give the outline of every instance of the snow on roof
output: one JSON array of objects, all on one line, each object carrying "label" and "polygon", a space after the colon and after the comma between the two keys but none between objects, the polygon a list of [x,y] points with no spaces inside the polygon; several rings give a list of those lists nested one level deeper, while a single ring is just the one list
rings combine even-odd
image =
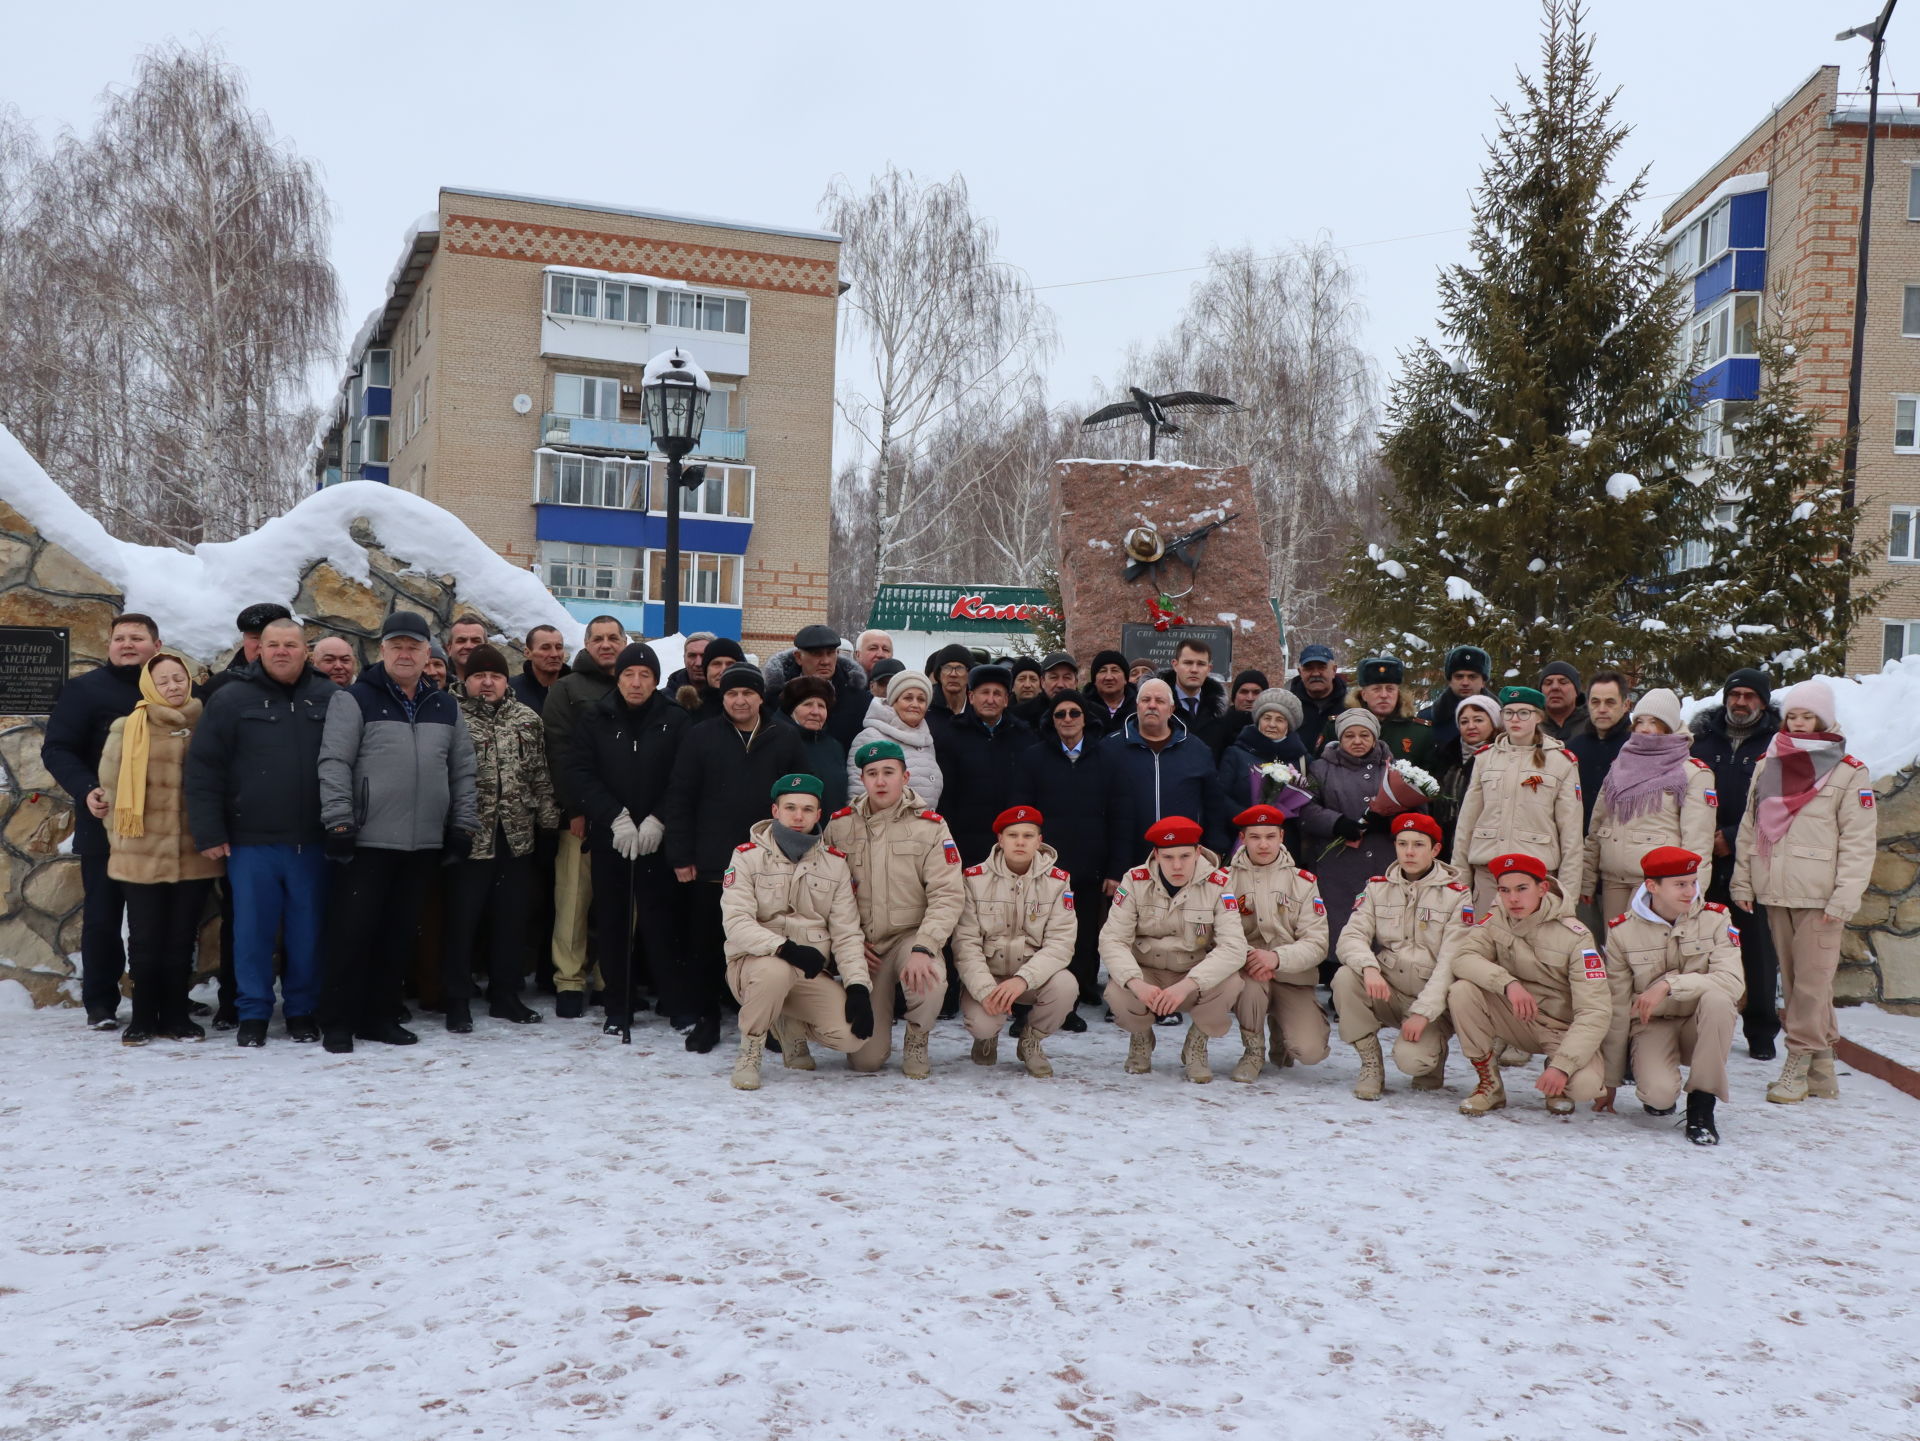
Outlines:
[{"label": "snow on roof", "polygon": [[234,541],[202,544],[191,553],[119,540],[61,490],[4,426],[0,426],[0,496],[49,538],[123,590],[126,609],[153,615],[168,643],[198,658],[216,656],[234,643],[233,613],[243,604],[266,601],[293,605],[306,567],[323,558],[343,575],[365,583],[370,577],[366,549],[349,535],[353,520],[366,517],[384,550],[416,571],[455,576],[459,595],[512,635],[540,624],[555,625],[574,647],[584,642],[584,628],[533,574],[498,555],[453,514],[408,492],[370,481],[350,482],[322,489],[251,534]]},{"label": "snow on roof", "polygon": [[1767,170],[1729,176],[1713,190],[1693,205],[1668,229],[1657,238],[1656,244],[1663,249],[1673,243],[1692,222],[1721,200],[1731,196],[1766,188],[1769,182]]},{"label": "snow on roof", "polygon": [[730,219],[694,213],[686,213],[584,200],[508,192],[478,187],[449,185],[441,187],[443,193],[609,213],[670,222],[730,229],[837,243],[844,237],[835,232],[771,225],[763,223]]}]

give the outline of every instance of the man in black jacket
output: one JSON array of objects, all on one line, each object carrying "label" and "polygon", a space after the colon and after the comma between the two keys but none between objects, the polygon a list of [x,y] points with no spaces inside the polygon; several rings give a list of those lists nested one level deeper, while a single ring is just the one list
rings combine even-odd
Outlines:
[{"label": "man in black jacket", "polygon": [[1583,805],[1583,828],[1588,825],[1603,782],[1631,732],[1632,689],[1624,675],[1614,670],[1596,671],[1587,681],[1588,728],[1564,743],[1578,761]]},{"label": "man in black jacket", "polygon": [[569,753],[576,718],[614,688],[610,668],[627,642],[623,622],[609,614],[589,620],[585,646],[576,656],[569,673],[552,683],[541,710],[550,773],[564,824],[557,840],[554,876],[554,916],[550,954],[556,992],[556,1018],[577,1019],[585,1014],[590,963],[587,952],[587,923],[591,892],[591,865],[583,846],[587,823],[568,791]]},{"label": "man in black jacket", "polygon": [[[1757,667],[1734,670],[1723,688],[1723,704],[1700,711],[1692,720],[1692,755],[1713,769],[1718,817],[1707,899],[1731,906],[1730,886],[1735,860],[1735,841],[1746,806],[1755,763],[1766,752],[1781,723],[1770,703],[1771,678]],[[1734,907],[1746,980],[1743,1025],[1751,1057],[1772,1060],[1780,1026],[1777,1012],[1778,962],[1764,908],[1756,903],[1751,912]]]},{"label": "man in black jacket", "polygon": [[1334,653],[1330,647],[1318,643],[1307,646],[1301,653],[1297,673],[1286,686],[1302,704],[1302,722],[1298,733],[1311,758],[1318,758],[1322,746],[1331,738],[1326,733],[1335,717],[1345,709],[1348,681],[1337,669]]},{"label": "man in black jacket", "polygon": [[1098,734],[1088,730],[1087,703],[1078,691],[1067,690],[1055,694],[1036,743],[1019,753],[1015,794],[1018,803],[1032,805],[1047,817],[1046,842],[1056,850],[1059,864],[1070,875],[1077,920],[1076,944],[1070,967],[1084,1005],[1100,1000],[1098,938],[1109,906],[1104,883],[1119,879],[1128,857],[1113,854],[1108,810],[1114,783]]},{"label": "man in black jacket", "polygon": [[189,752],[184,782],[189,825],[197,848],[210,857],[225,858],[232,903],[237,1041],[244,1046],[263,1045],[274,1006],[275,943],[284,937],[285,969],[281,990],[287,1036],[302,1043],[320,1040],[316,1018],[322,974],[321,944],[328,883],[319,805],[318,762],[327,707],[340,688],[308,665],[301,623],[288,618],[267,623],[259,637],[258,659],[208,701]]},{"label": "man in black jacket", "polygon": [[1013,680],[1007,667],[986,664],[973,667],[969,675],[966,710],[935,732],[935,754],[944,780],[941,796],[945,817],[965,865],[983,864],[996,842],[991,823],[1004,809],[1017,802],[1015,768],[1018,755],[1036,742],[1033,730],[1008,712]]},{"label": "man in black jacket", "polygon": [[677,924],[681,898],[662,847],[667,829],[663,816],[668,785],[691,722],[685,710],[658,689],[661,665],[650,645],[626,645],[614,664],[615,688],[578,717],[570,750],[568,789],[587,820],[586,846],[591,859],[596,959],[605,987],[607,1033],[630,1031],[632,1011],[629,969],[636,940],[644,953],[662,1007],[678,1029],[689,1031],[687,1049],[705,1053],[718,1041],[717,1000],[700,987],[700,972],[687,963]]},{"label": "man in black jacket", "polygon": [[1174,713],[1191,735],[1205,743],[1216,760],[1239,726],[1229,715],[1230,708],[1225,686],[1211,674],[1212,654],[1210,645],[1202,639],[1187,636],[1177,643],[1174,665],[1157,676],[1170,687],[1174,702]]},{"label": "man in black jacket", "polygon": [[772,786],[781,776],[806,770],[804,747],[796,727],[775,722],[763,714],[763,674],[745,662],[733,664],[717,683],[723,714],[691,726],[682,741],[665,796],[663,851],[685,893],[687,988],[700,1004],[695,1031],[717,1037],[720,999],[725,983],[725,939],[720,909],[722,882],[736,848],[746,843],[750,829],[765,817]]},{"label": "man in black jacket", "polygon": [[524,640],[526,655],[520,674],[511,678],[509,684],[514,697],[539,714],[543,713],[546,700],[551,688],[562,678],[572,672],[566,661],[565,638],[555,626],[542,624],[529,629]]},{"label": "man in black jacket", "polygon": [[[795,635],[793,650],[776,653],[764,668],[766,694],[775,697],[788,681],[803,675],[823,680],[833,687],[834,699],[824,730],[838,740],[843,749],[848,748],[864,725],[871,698],[868,675],[860,665],[839,653],[841,638],[831,626],[810,623]],[[786,718],[776,712],[777,719],[784,723]]]},{"label": "man in black jacket", "polygon": [[161,645],[156,621],[141,613],[119,615],[111,623],[107,663],[65,683],[46,722],[41,762],[74,802],[75,824],[72,850],[79,857],[83,889],[82,993],[87,1025],[98,1030],[117,1030],[117,1012],[126,960],[122,932],[126,902],[120,884],[108,876],[110,846],[104,823],[109,803],[99,784],[98,768],[112,722],[131,713],[141,699],[139,684],[142,667]]}]

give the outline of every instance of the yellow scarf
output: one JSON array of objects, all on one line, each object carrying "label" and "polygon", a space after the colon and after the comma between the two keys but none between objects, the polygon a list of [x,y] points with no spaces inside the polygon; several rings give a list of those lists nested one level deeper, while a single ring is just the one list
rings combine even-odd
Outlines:
[{"label": "yellow scarf", "polygon": [[156,688],[152,676],[152,663],[164,656],[176,660],[192,674],[192,666],[183,655],[163,649],[141,667],[139,688],[143,698],[126,718],[123,728],[121,762],[113,805],[113,824],[115,833],[124,837],[144,836],[144,809],[150,750],[149,708],[160,707],[172,711]]}]

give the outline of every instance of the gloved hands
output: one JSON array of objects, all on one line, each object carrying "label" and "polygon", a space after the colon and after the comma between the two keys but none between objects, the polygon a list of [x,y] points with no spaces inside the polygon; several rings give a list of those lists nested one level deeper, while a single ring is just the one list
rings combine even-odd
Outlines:
[{"label": "gloved hands", "polygon": [[329,828],[324,837],[324,853],[328,861],[344,865],[352,861],[355,851],[355,839],[358,829],[350,824]]},{"label": "gloved hands", "polygon": [[827,957],[816,948],[788,940],[777,949],[776,955],[801,971],[809,979],[819,976],[827,961]]},{"label": "gloved hands", "polygon": [[455,828],[450,828],[443,834],[442,864],[449,865],[456,864],[471,857],[474,839],[469,832]]},{"label": "gloved hands", "polygon": [[649,815],[641,823],[638,830],[639,842],[639,855],[653,855],[659,850],[663,842],[665,833],[664,823],[655,816]]},{"label": "gloved hands", "polygon": [[862,1040],[870,1039],[874,1032],[874,1020],[869,987],[860,985],[850,985],[846,988],[845,1005],[845,1015],[850,1029],[855,1038]]},{"label": "gloved hands", "polygon": [[622,810],[613,821],[611,827],[613,847],[618,854],[629,861],[637,859],[644,851],[641,832],[626,810]]},{"label": "gloved hands", "polygon": [[1335,821],[1332,829],[1335,836],[1344,841],[1357,841],[1365,835],[1365,824],[1356,818],[1341,816]]}]

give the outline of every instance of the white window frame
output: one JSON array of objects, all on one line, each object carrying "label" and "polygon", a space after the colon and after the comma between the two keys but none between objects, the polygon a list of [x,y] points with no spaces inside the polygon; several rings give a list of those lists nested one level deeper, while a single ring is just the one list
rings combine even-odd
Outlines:
[{"label": "white window frame", "polygon": [[1908,283],[1903,285],[1902,327],[1901,332],[1903,337],[1920,337],[1920,329],[1909,328],[1908,313],[1910,309],[1920,310],[1914,303],[1916,296],[1920,296],[1920,283]]},{"label": "white window frame", "polygon": [[[1883,619],[1881,623],[1883,632],[1883,663],[1892,660],[1897,660],[1920,653],[1920,620],[1909,621]],[[1900,637],[1900,655],[1889,654],[1892,647],[1890,643],[1896,634]]]},{"label": "white window frame", "polygon": [[[722,292],[663,286],[656,291],[660,299],[655,303],[654,320],[663,328],[684,330],[695,333],[736,335],[744,340],[750,338],[752,308],[748,297]],[[691,324],[682,323],[679,319],[666,320],[660,319],[661,308],[668,303],[670,296],[676,310],[683,301],[693,308],[693,320]],[[705,325],[704,320],[709,303],[720,305],[723,323],[718,328]],[[738,305],[742,326],[737,332],[726,327],[726,310],[733,305]]]},{"label": "white window frame", "polygon": [[[1894,441],[1893,450],[1895,454],[1920,454],[1920,394],[1896,394],[1892,397],[1894,404]],[[1908,407],[1906,430],[1908,439],[1905,444],[1900,443],[1902,406]]]},{"label": "white window frame", "polygon": [[[393,376],[393,352],[388,348],[369,349],[364,355],[362,373],[365,385],[391,388]],[[383,370],[383,378],[375,379],[373,374],[377,363]]]},{"label": "white window frame", "polygon": [[[392,443],[392,429],[389,416],[367,416],[362,419],[361,465],[390,465],[396,448]],[[376,447],[371,443],[377,429],[382,444]],[[372,454],[376,448],[382,453],[377,458]]]},{"label": "white window frame", "polygon": [[[744,578],[744,556],[725,553],[688,551],[682,550],[681,557],[682,604],[734,609],[741,609]],[[660,570],[660,590],[664,590],[665,550],[650,549],[643,552],[642,560],[646,599],[648,604],[664,604],[664,594],[656,594],[654,571],[657,557]],[[731,599],[709,599],[703,597],[702,577],[711,576],[715,583],[713,590],[718,593],[720,579],[730,567],[733,579]]]},{"label": "white window frame", "polygon": [[[645,581],[644,552],[635,547],[607,546],[561,541],[541,541],[536,566],[540,579],[556,596],[624,604],[637,604]],[[606,586],[594,585],[588,571],[611,571],[612,583]],[[562,585],[555,585],[553,570],[557,566],[566,566],[573,572]]]},{"label": "white window frame", "polygon": [[628,455],[592,455],[543,447],[535,451],[533,498],[535,503],[599,509],[634,510],[640,498],[639,487],[648,476],[647,458]]},{"label": "white window frame", "polygon": [[[740,462],[703,462],[708,472],[707,482],[699,491],[682,491],[681,512],[683,516],[747,524],[753,523],[757,499],[757,472],[755,467]],[[665,516],[664,508],[667,467],[665,461],[655,461],[648,495],[649,515]],[[747,491],[746,514],[734,515],[726,513],[725,488],[736,472],[744,474]],[[709,508],[708,498],[716,484],[722,485],[718,510]],[[653,503],[657,495],[661,504]]]},{"label": "white window frame", "polygon": [[1907,162],[1909,170],[1909,180],[1907,210],[1907,220],[1912,221],[1920,221],[1920,161],[1911,160]]},{"label": "white window frame", "polygon": [[[615,378],[568,372],[555,373],[552,379],[551,398],[553,414],[574,418],[619,422],[621,383]],[[561,384],[565,381],[578,381],[581,385],[581,406],[586,404],[587,387],[591,386],[598,397],[596,405],[602,404],[609,393],[613,399],[611,413],[586,413],[584,409],[568,410],[561,405]]]},{"label": "white window frame", "polygon": [[[545,316],[564,321],[588,321],[599,324],[618,325],[644,330],[651,329],[652,294],[658,287],[639,282],[548,271],[543,273],[542,309]],[[568,281],[572,295],[582,283],[596,286],[594,315],[581,315],[572,310],[557,310],[552,304],[558,281]],[[619,287],[623,293],[623,318],[611,320],[606,314],[605,299],[609,288]],[[641,319],[634,319],[636,291],[639,296],[638,309]]]},{"label": "white window frame", "polygon": [[[1888,561],[1896,565],[1920,565],[1920,505],[1895,505],[1890,507],[1890,520],[1888,544]],[[1904,549],[1904,554],[1896,552]]]}]

